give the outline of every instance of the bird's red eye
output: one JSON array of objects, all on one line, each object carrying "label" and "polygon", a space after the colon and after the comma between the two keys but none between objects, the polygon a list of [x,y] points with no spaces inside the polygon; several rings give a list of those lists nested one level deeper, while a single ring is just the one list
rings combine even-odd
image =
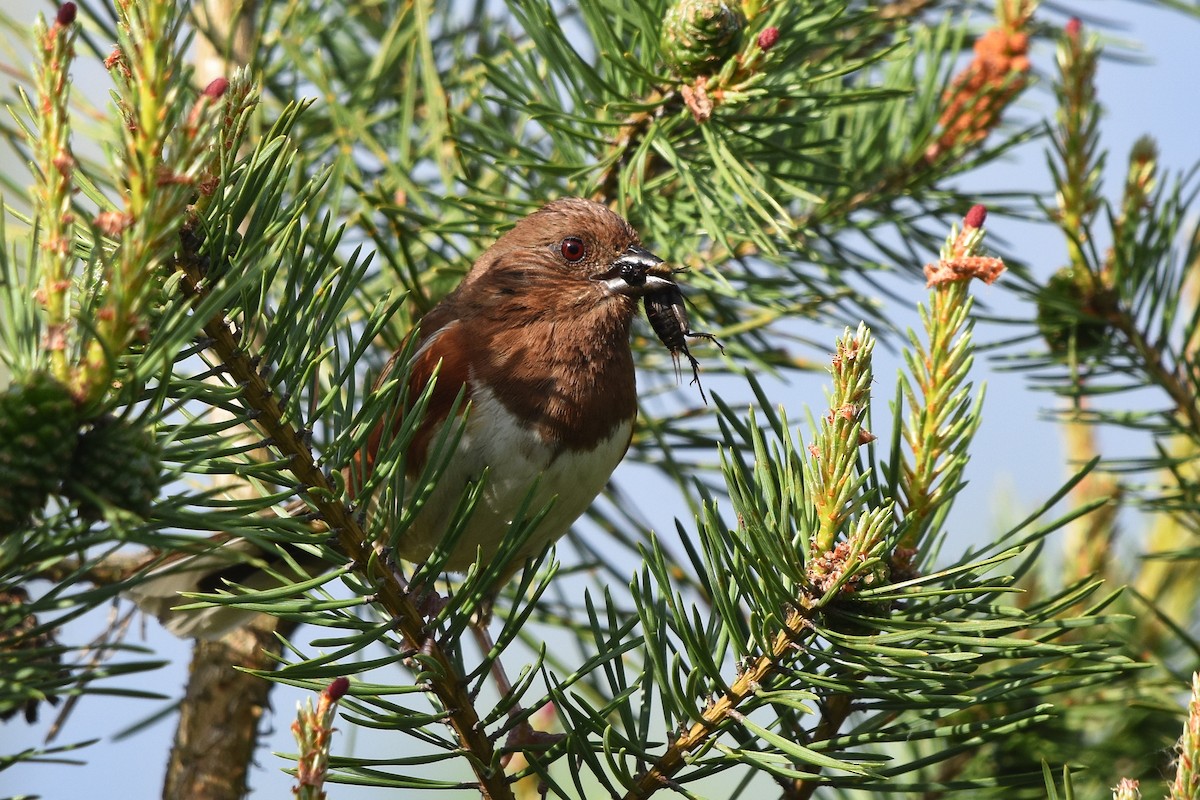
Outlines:
[{"label": "bird's red eye", "polygon": [[568,262],[576,262],[583,258],[585,251],[585,246],[581,239],[574,237],[570,237],[565,239],[561,242],[560,249],[562,255]]}]

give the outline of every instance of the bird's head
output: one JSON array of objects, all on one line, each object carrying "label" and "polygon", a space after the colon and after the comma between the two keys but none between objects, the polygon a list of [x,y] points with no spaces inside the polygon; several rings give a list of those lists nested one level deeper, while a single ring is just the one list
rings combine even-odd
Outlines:
[{"label": "bird's head", "polygon": [[526,302],[566,310],[584,307],[608,307],[632,316],[637,298],[674,284],[670,268],[642,246],[636,232],[624,219],[600,203],[578,198],[565,198],[553,202],[518,222],[482,255],[462,284],[462,292],[484,291],[514,311]]}]

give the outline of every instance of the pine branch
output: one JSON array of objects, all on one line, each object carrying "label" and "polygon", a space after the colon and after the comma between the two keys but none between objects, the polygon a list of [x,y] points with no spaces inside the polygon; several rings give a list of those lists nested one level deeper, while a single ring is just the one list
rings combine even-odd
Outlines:
[{"label": "pine branch", "polygon": [[908,527],[901,546],[914,548],[922,545],[936,514],[947,507],[967,463],[966,451],[978,425],[979,413],[971,413],[970,386],[964,382],[973,363],[970,314],[972,303],[966,286],[974,276],[991,285],[1005,268],[1001,259],[980,256],[986,208],[976,205],[966,215],[961,232],[952,232],[943,249],[939,263],[926,266],[927,283],[934,288],[928,310],[920,309],[928,344],[912,339],[912,349],[905,355],[913,381],[902,379],[903,392],[911,413],[902,433],[912,458],[904,460],[898,489],[903,516]]},{"label": "pine branch", "polygon": [[[1051,166],[1057,179],[1059,224],[1067,238],[1069,265],[1050,280],[1072,295],[1083,299],[1086,310],[1108,309],[1113,298],[1112,271],[1108,268],[1094,274],[1088,267],[1087,249],[1095,216],[1101,205],[1099,180],[1104,161],[1098,138],[1100,111],[1094,83],[1099,51],[1094,37],[1084,38],[1078,18],[1067,23],[1056,55],[1061,77],[1055,87],[1058,126],[1052,135],[1062,167]],[[1107,572],[1117,504],[1112,502],[1106,511],[1079,520],[1072,526],[1064,552],[1072,553],[1073,573],[1076,578]],[[1081,396],[1072,399],[1072,410],[1063,421],[1067,458],[1077,465],[1092,460],[1098,452],[1094,428],[1082,417],[1087,399]],[[1075,502],[1081,506],[1100,498],[1115,498],[1118,488],[1114,477],[1096,472],[1080,483],[1075,492]],[[1091,344],[1085,326],[1075,325],[1067,335],[1067,345],[1084,354]],[[1039,310],[1039,320],[1051,326],[1052,312],[1049,306]]]},{"label": "pine branch", "polygon": [[[512,798],[512,791],[501,769],[497,768],[499,756],[484,728],[456,663],[438,641],[429,637],[423,617],[406,591],[407,582],[379,543],[375,545],[348,506],[342,501],[340,488],[316,465],[306,434],[284,420],[289,418],[279,398],[259,370],[255,359],[245,352],[223,316],[217,316],[203,326],[212,348],[232,379],[242,388],[243,403],[255,413],[255,422],[284,457],[308,501],[335,536],[340,549],[362,574],[363,581],[375,588],[374,599],[414,651],[416,661],[428,664],[419,674],[442,705],[447,723],[452,727],[467,753],[485,799]],[[197,303],[204,301],[207,291],[196,253],[186,254],[177,263],[185,278],[185,287]]]},{"label": "pine branch", "polygon": [[35,36],[42,51],[42,62],[37,72],[39,106],[43,112],[39,117],[39,134],[36,144],[39,179],[35,194],[37,202],[36,215],[45,226],[42,244],[46,261],[41,297],[46,309],[46,348],[49,352],[51,373],[63,384],[70,378],[67,354],[67,330],[70,324],[68,297],[74,219],[71,210],[72,171],[76,162],[70,150],[70,69],[78,27],[74,25],[76,12],[75,3],[67,3],[60,10],[53,24],[47,28],[40,18]]},{"label": "pine branch", "polygon": [[218,641],[197,641],[194,646],[186,693],[181,701],[179,721],[166,772],[162,797],[166,800],[229,800],[244,797],[249,787],[249,771],[259,746],[258,736],[263,714],[269,707],[268,698],[274,684],[251,671],[270,670],[275,664],[282,650],[281,639],[294,625],[261,615],[248,625],[237,629]]},{"label": "pine branch", "polygon": [[[769,652],[740,668],[738,676],[723,695],[707,704],[699,720],[671,742],[667,749],[637,780],[624,796],[628,800],[649,797],[662,788],[675,788],[674,776],[689,764],[687,756],[710,744],[711,738],[731,721],[747,724],[748,720],[738,709],[746,700],[759,692],[789,654],[804,647],[804,642],[813,636],[813,620],[817,610],[816,606],[800,610],[792,609]],[[832,737],[841,723],[825,716],[812,741],[822,741]],[[808,796],[800,788],[798,796]],[[795,747],[805,749],[798,742]]]},{"label": "pine branch", "polygon": [[[1110,463],[1114,470],[1092,476],[1079,487],[1077,502],[1087,503],[1096,498],[1142,497],[1162,509],[1190,493],[1190,479],[1176,467],[1185,460],[1167,457],[1171,440],[1195,442],[1200,413],[1189,342],[1196,327],[1196,316],[1178,313],[1186,306],[1188,264],[1194,259],[1195,240],[1181,262],[1172,253],[1183,223],[1182,210],[1196,194],[1185,194],[1184,180],[1169,191],[1159,186],[1157,148],[1147,136],[1134,144],[1120,201],[1109,203],[1102,198],[1100,178],[1107,156],[1100,138],[1101,107],[1094,81],[1100,50],[1097,35],[1085,33],[1078,18],[1068,23],[1058,49],[1059,80],[1054,90],[1059,104],[1049,165],[1059,197],[1055,217],[1066,239],[1071,264],[1055,273],[1037,295],[1037,326],[1047,346],[1049,359],[1029,366],[1061,365],[1065,373],[1051,378],[1053,388],[1068,400],[1062,416],[1072,461],[1083,462],[1096,455],[1095,425],[1105,423],[1152,429],[1162,456]],[[1116,502],[1103,514],[1078,524],[1069,546],[1078,576],[1112,569],[1110,553]],[[1156,387],[1167,406],[1153,416],[1106,410],[1096,397],[1147,386]],[[1119,483],[1114,471],[1153,470],[1166,469],[1172,489],[1144,491]],[[1113,247],[1099,253],[1098,240],[1110,232]]]},{"label": "pine branch", "polygon": [[[809,797],[817,786],[848,779],[884,779],[871,768],[825,755],[844,735],[841,730],[856,702],[865,703],[882,662],[864,652],[857,655],[838,618],[844,613],[855,617],[855,598],[903,597],[887,581],[914,580],[913,552],[898,546],[917,525],[914,519],[931,515],[932,506],[947,503],[962,479],[958,468],[947,468],[934,456],[929,472],[918,470],[908,486],[908,497],[926,497],[922,510],[908,509],[905,522],[897,526],[889,504],[859,511],[859,503],[878,501],[855,474],[854,451],[874,439],[861,426],[868,405],[863,390],[870,385],[870,339],[862,330],[841,340],[834,361],[835,389],[812,452],[815,462],[804,482],[812,518],[801,515],[795,524],[812,532],[804,550],[805,578],[794,585],[788,550],[790,512],[785,487],[794,486],[787,446],[781,455],[770,455],[752,425],[744,435],[754,437],[755,479],[736,471],[728,477],[741,528],[735,540],[706,539],[710,574],[739,574],[738,586],[718,589],[712,599],[714,617],[730,627],[749,609],[750,640],[763,642],[761,654],[739,658],[736,677],[726,685],[704,663],[702,654],[715,648],[671,601],[667,615],[686,644],[686,652],[719,690],[627,788],[627,797],[645,797],[663,787],[682,790],[681,773],[698,766],[697,753],[713,750],[716,736],[740,728],[809,768],[805,770],[772,769],[788,797]],[[950,235],[941,262],[928,268],[935,310],[929,315],[930,356],[909,360],[924,385],[929,404],[938,408],[930,446],[961,460],[973,426],[959,415],[978,416],[960,400],[948,403],[942,395],[959,397],[970,345],[960,312],[969,307],[964,285],[975,276],[991,283],[1003,267],[999,260],[976,255],[982,236],[983,208],[972,209],[961,232]],[[833,641],[840,670],[822,670],[816,685],[827,687],[814,728],[805,732],[781,714],[777,722],[789,733],[782,738],[751,720],[750,711],[780,689],[794,704],[805,694],[794,687],[809,676],[789,662],[819,653],[821,637]],[[644,590],[638,603],[651,642],[661,635],[663,611],[650,612]],[[1037,615],[1064,608],[1086,596],[1095,585],[1077,587]],[[861,633],[867,641],[875,624],[887,627],[888,605],[884,601]],[[652,570],[665,588],[668,578],[658,550],[652,552]],[[675,696],[667,714],[686,713],[685,699]],[[660,686],[671,682],[656,660],[653,671]],[[937,475],[946,481],[936,492],[922,475]],[[729,642],[740,642],[748,633],[730,629]],[[845,777],[815,776],[827,768],[845,773]],[[779,620],[770,612],[782,604],[790,610]],[[738,757],[752,760],[755,750],[739,749]],[[935,581],[966,588],[946,575]],[[837,521],[831,532],[821,525],[827,519]],[[1019,723],[1020,714],[994,726]],[[784,602],[777,593],[800,591]],[[782,421],[772,421],[777,431],[786,429]],[[716,535],[706,523],[704,536]],[[1000,686],[1009,679],[996,674]]]}]

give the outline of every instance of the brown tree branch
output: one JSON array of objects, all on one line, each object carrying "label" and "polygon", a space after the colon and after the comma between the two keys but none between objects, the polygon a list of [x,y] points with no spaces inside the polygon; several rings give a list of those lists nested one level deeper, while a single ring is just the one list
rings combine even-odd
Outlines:
[{"label": "brown tree branch", "polygon": [[[251,622],[216,641],[196,641],[186,691],[180,706],[180,717],[164,780],[163,800],[195,798],[202,800],[238,800],[246,795],[248,776],[257,744],[262,713],[275,684],[245,670],[273,670],[282,645],[276,633],[287,635],[296,625],[258,614]],[[205,88],[213,79],[230,77],[238,66],[252,64],[257,47],[258,0],[201,0],[191,6],[192,21],[199,33],[194,48],[194,83]],[[216,476],[230,483],[230,492],[243,495],[256,491],[237,476]],[[238,435],[246,444],[257,441],[256,433],[247,426],[239,426]],[[270,455],[264,447],[247,452],[249,458],[264,462]],[[217,418],[228,413],[219,408],[210,410]]]},{"label": "brown tree branch", "polygon": [[788,655],[800,646],[800,642],[812,635],[811,619],[816,609],[792,610],[786,620],[784,629],[777,634],[769,654],[758,657],[742,670],[727,693],[709,704],[696,722],[669,745],[667,751],[639,776],[625,795],[625,800],[633,800],[648,797],[660,789],[673,786],[673,777],[687,765],[687,756],[703,747],[726,723],[741,718],[737,708],[750,697],[756,694]]},{"label": "brown tree branch", "polygon": [[266,671],[274,668],[282,644],[274,634],[278,620],[259,614],[252,623],[231,632],[219,641],[196,641],[186,693],[181,704],[181,715],[170,757],[162,796],[164,800],[230,800],[246,796],[248,772],[257,743],[259,726],[273,683],[235,667]]},{"label": "brown tree branch", "polygon": [[[433,663],[420,674],[428,689],[442,707],[446,721],[467,753],[482,796],[488,800],[509,800],[514,794],[499,763],[499,754],[485,731],[457,662],[426,631],[424,619],[408,595],[404,578],[386,553],[371,542],[351,508],[344,503],[337,487],[316,463],[303,432],[282,421],[285,417],[279,400],[225,319],[218,316],[204,325],[204,332],[234,383],[242,387],[243,404],[258,412],[257,424],[279,453],[290,459],[291,470],[300,485],[307,488],[307,500],[335,534],[340,551],[348,557],[364,582],[376,587],[375,600],[408,644],[422,652],[422,663]],[[198,259],[187,254],[176,263],[183,275],[185,290],[200,299],[207,291]]]}]

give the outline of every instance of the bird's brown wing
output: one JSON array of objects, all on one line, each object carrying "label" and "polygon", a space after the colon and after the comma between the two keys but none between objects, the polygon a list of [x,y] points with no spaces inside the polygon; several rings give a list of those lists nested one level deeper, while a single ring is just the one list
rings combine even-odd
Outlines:
[{"label": "bird's brown wing", "polygon": [[[455,320],[442,327],[427,339],[415,356],[408,387],[410,402],[414,402],[433,380],[433,389],[417,432],[409,449],[406,460],[407,470],[410,475],[418,474],[426,464],[430,444],[441,430],[453,410],[458,416],[464,412],[471,379],[469,359],[472,343],[461,320]],[[455,404],[465,387],[466,395],[456,410]]]},{"label": "bird's brown wing", "polygon": [[[402,414],[412,413],[412,408],[436,374],[436,381],[415,435],[406,454],[406,472],[409,477],[417,476],[426,466],[429,446],[442,428],[463,389],[470,381],[469,355],[471,343],[463,325],[458,319],[452,319],[423,338],[413,357]],[[399,427],[399,419],[389,427],[386,420],[380,422],[369,438],[365,450],[356,455],[352,469],[356,475],[369,475],[373,473],[379,450],[386,437],[395,436]],[[397,365],[398,354],[389,361],[376,384],[386,382]],[[466,407],[463,401],[456,412],[461,415]]]}]

